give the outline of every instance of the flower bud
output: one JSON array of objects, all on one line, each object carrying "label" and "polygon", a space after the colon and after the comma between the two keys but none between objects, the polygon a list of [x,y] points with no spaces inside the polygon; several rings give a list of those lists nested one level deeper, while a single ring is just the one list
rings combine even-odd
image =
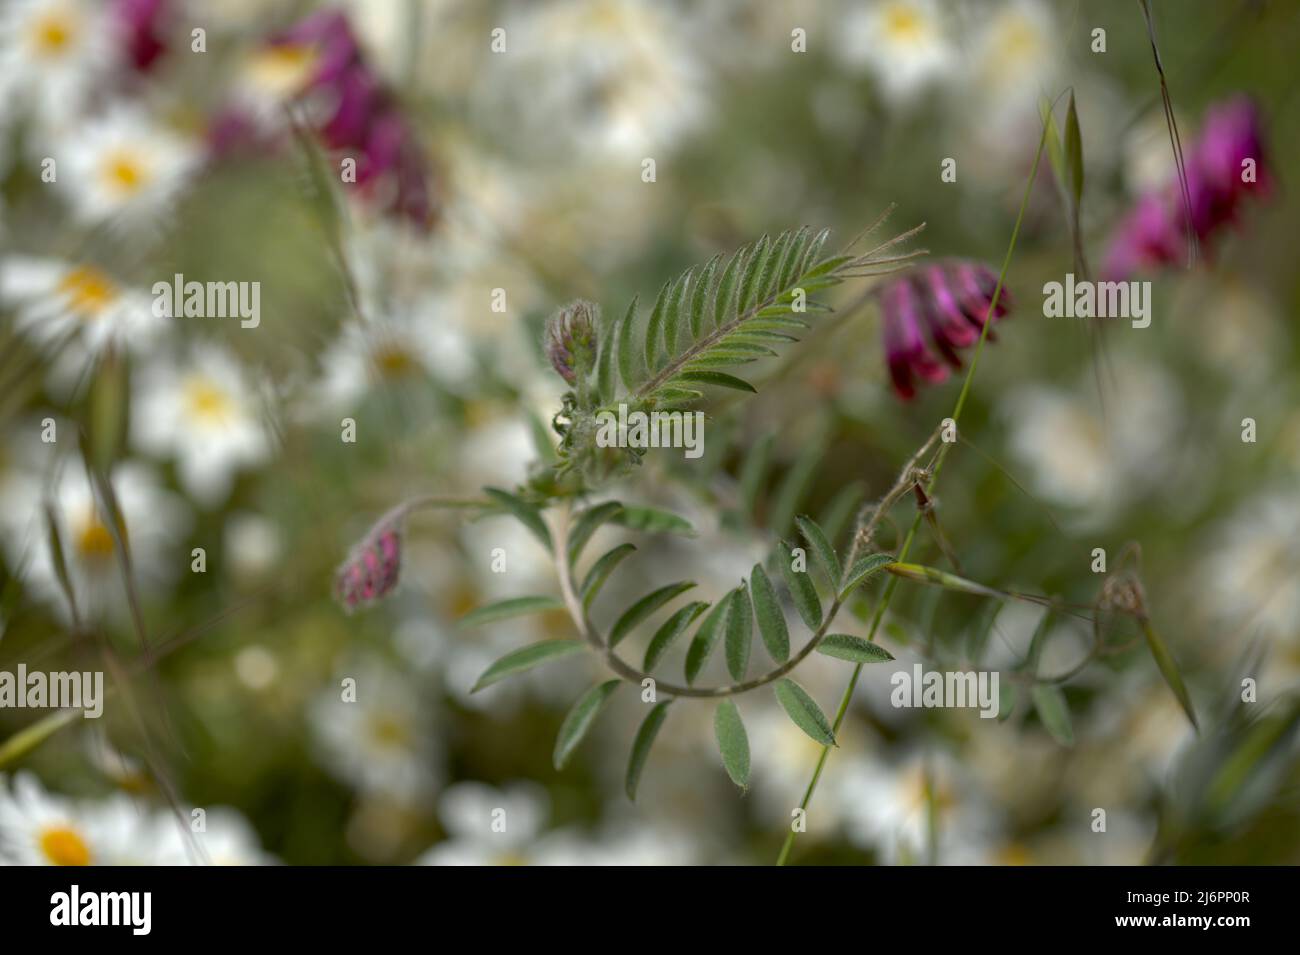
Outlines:
[{"label": "flower bud", "polygon": [[575,384],[580,376],[585,375],[594,364],[597,345],[596,327],[599,319],[599,307],[583,300],[577,300],[557,311],[548,321],[545,328],[544,343],[546,354],[555,370],[570,384]]},{"label": "flower bud", "polygon": [[404,508],[385,515],[352,550],[346,560],[336,572],[334,586],[335,597],[348,613],[377,602],[393,590],[398,582],[401,564],[401,519]]}]

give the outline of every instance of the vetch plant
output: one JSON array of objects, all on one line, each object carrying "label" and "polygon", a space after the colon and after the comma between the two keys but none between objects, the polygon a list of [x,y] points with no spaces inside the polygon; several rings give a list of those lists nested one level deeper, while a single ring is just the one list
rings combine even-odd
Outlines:
[{"label": "vetch plant", "polygon": [[[735,697],[767,688],[794,724],[825,749],[801,807],[806,812],[827,754],[833,749],[861,668],[895,659],[875,636],[899,580],[1000,601],[1023,600],[1046,607],[1027,659],[1009,677],[1013,693],[994,700],[981,700],[987,716],[1009,717],[1018,685],[1024,687],[1044,728],[1064,746],[1073,743],[1068,704],[1059,686],[1096,659],[1127,647],[1111,641],[1106,623],[1123,616],[1137,620],[1162,674],[1195,724],[1191,701],[1171,655],[1152,628],[1134,569],[1107,577],[1091,615],[1054,599],[983,585],[965,577],[939,528],[933,489],[962,411],[981,348],[994,319],[1008,310],[1003,288],[1011,250],[1000,274],[961,259],[909,270],[880,291],[891,372],[898,394],[911,396],[913,374],[937,382],[943,370],[929,348],[958,368],[957,348],[975,346],[970,368],[953,413],[932,431],[882,498],[861,507],[844,543],[809,516],[796,517],[797,540],[773,539],[770,556],[717,601],[689,600],[696,580],[661,580],[610,618],[596,619],[592,603],[637,545],[625,541],[590,559],[586,550],[597,530],[610,524],[651,534],[690,532],[690,523],[675,514],[629,502],[592,497],[613,479],[628,477],[644,459],[646,446],[598,440],[611,413],[680,413],[704,399],[708,388],[755,393],[757,387],[733,371],[795,344],[829,308],[812,296],[846,280],[894,273],[923,252],[897,250],[920,226],[858,252],[861,237],[834,254],[825,251],[829,233],[800,229],[761,239],[728,257],[718,256],[664,284],[645,317],[635,301],[615,319],[585,300],[563,307],[546,324],[543,349],[554,369],[570,385],[552,422],[558,441],[552,462],[535,466],[527,483],[514,489],[486,488],[480,500],[414,499],[388,512],[356,548],[338,573],[337,594],[348,610],[370,604],[393,589],[400,564],[400,526],[406,515],[421,507],[455,506],[479,515],[506,513],[522,524],[552,557],[560,594],[520,594],[474,609],[461,622],[474,627],[548,610],[567,613],[573,636],[542,641],[510,652],[483,671],[473,690],[581,653],[594,654],[611,674],[577,697],[560,728],[552,756],[556,769],[564,768],[614,696],[629,683],[649,708],[633,739],[625,776],[625,793],[634,800],[655,741],[677,701],[712,701],[714,732],[723,767],[736,786],[747,788],[751,770],[749,739]],[[1094,626],[1095,646],[1066,674],[1041,673],[1038,663],[1052,617],[1083,617]],[[848,688],[832,717],[794,677],[813,652],[854,664]],[[889,577],[865,638],[835,630],[842,611],[866,583],[884,572]],[[915,520],[895,556],[876,546],[877,533],[895,507],[911,496],[917,503]],[[957,573],[907,561],[923,519]],[[700,683],[705,667],[720,653],[730,682]],[[981,660],[933,661],[934,669],[977,670]],[[622,649],[635,633],[648,638],[639,661]],[[793,634],[784,607],[791,606],[803,632]],[[768,660],[760,664],[754,649],[755,630]],[[783,862],[795,833],[792,828],[781,854]]]}]

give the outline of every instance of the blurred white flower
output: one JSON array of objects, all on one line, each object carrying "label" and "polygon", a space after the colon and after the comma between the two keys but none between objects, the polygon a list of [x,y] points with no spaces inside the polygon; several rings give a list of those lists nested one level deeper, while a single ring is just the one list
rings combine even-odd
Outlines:
[{"label": "blurred white flower", "polygon": [[117,106],[81,126],[55,149],[65,167],[58,181],[70,199],[75,215],[83,222],[94,225],[107,222],[133,232],[161,231],[182,187],[198,167],[200,153],[193,142],[155,123],[135,107]]},{"label": "blurred white flower", "polygon": [[285,103],[305,90],[320,66],[320,52],[314,44],[284,42],[272,44],[261,44],[243,54],[234,66],[230,92],[232,112],[239,115],[246,115],[263,133],[278,129],[286,125]]},{"label": "blurred white flower", "polygon": [[283,541],[279,526],[261,514],[240,511],[229,515],[224,523],[224,541],[228,565],[233,573],[241,577],[252,579],[262,577],[276,567],[283,551]]},{"label": "blurred white flower", "polygon": [[196,831],[192,819],[186,820],[188,831],[182,829],[180,822],[165,810],[159,812],[156,818],[161,837],[160,864],[166,865],[203,864],[217,866],[254,866],[275,865],[278,860],[263,849],[256,829],[236,810],[230,807],[218,806],[204,809],[202,831]]},{"label": "blurred white flower", "polygon": [[853,6],[844,13],[834,35],[835,50],[848,65],[870,69],[887,100],[902,102],[915,98],[922,90],[951,73],[958,58],[947,33],[941,12],[932,0],[889,0],[885,2]]},{"label": "blurred white flower", "polygon": [[874,757],[858,756],[848,759],[827,782],[825,801],[836,806],[844,821],[848,838],[857,845],[877,851],[888,864],[924,860],[930,848],[930,812],[928,806],[933,805],[935,830],[938,834],[937,859],[942,864],[988,864],[995,844],[994,827],[986,804],[956,760],[939,756],[928,757],[932,794],[927,800],[926,758],[915,757],[895,767]]},{"label": "blurred white flower", "polygon": [[254,644],[241,649],[234,657],[234,667],[236,675],[242,684],[252,690],[259,691],[265,690],[273,686],[280,673],[280,667],[273,653],[262,645]]},{"label": "blurred white flower", "polygon": [[[79,458],[66,461],[52,473],[21,471],[6,483],[6,506],[0,516],[6,550],[12,566],[22,567],[22,577],[34,593],[49,601],[67,619],[71,619],[48,541],[44,513],[48,503],[60,532],[63,554],[80,614],[94,616],[107,611],[123,612],[127,608],[122,573],[107,515]],[[127,460],[115,466],[108,475],[125,523],[125,535],[129,544],[135,583],[145,592],[155,592],[176,578],[189,557],[179,546],[190,526],[191,514],[180,499],[162,488],[147,465]]]},{"label": "blurred white flower", "polygon": [[533,783],[515,783],[499,789],[477,782],[461,782],[446,788],[439,800],[438,815],[449,837],[434,846],[416,860],[416,864],[439,866],[526,865],[554,865],[581,864],[583,847],[581,841],[568,832],[543,833],[549,807],[545,790]]},{"label": "blurred white flower", "polygon": [[1010,110],[1010,101],[1035,103],[1059,65],[1059,32],[1050,11],[1038,0],[1013,0],[1008,3],[994,5],[988,10],[989,16],[981,19],[981,28],[975,37],[973,68],[980,91],[994,108],[1000,102]]},{"label": "blurred white flower", "polygon": [[[384,795],[409,804],[432,793],[440,775],[435,766],[441,752],[433,735],[431,717],[422,701],[403,674],[373,657],[340,674],[340,679],[321,691],[311,706],[309,717],[317,752],[324,766],[340,779],[368,795]],[[355,700],[345,700],[342,680],[355,679]]]},{"label": "blurred white flower", "polygon": [[217,346],[204,344],[194,348],[185,364],[179,366],[167,360],[156,361],[143,368],[137,376],[132,417],[132,434],[140,447],[151,454],[176,457],[180,480],[186,491],[207,508],[222,503],[230,493],[236,471],[263,463],[271,452],[269,437],[259,416],[256,398],[244,372],[232,354]]},{"label": "blurred white flower", "polygon": [[89,0],[8,0],[0,14],[0,116],[9,109],[29,116],[39,128],[61,127],[76,118],[117,62],[116,35],[107,5]]},{"label": "blurred white flower", "polygon": [[155,313],[151,296],[141,290],[124,286],[102,269],[90,263],[14,256],[0,264],[0,301],[16,310],[15,327],[39,346],[53,351],[48,380],[57,391],[69,390],[82,378],[90,362],[109,348],[120,348],[146,353],[168,329],[168,319]]},{"label": "blurred white flower", "polygon": [[474,370],[474,359],[470,343],[457,324],[431,310],[417,315],[405,315],[388,319],[347,322],[337,340],[322,355],[322,373],[313,407],[334,410],[352,408],[373,387],[408,382],[428,376],[452,388],[464,384]]},{"label": "blurred white flower", "polygon": [[1198,592],[1216,618],[1245,634],[1260,633],[1271,640],[1294,641],[1300,634],[1300,496],[1293,487],[1261,494],[1240,508],[1238,512],[1215,526],[1203,551],[1198,575],[1201,582]]},{"label": "blurred white flower", "polygon": [[503,22],[509,53],[489,59],[483,90],[482,116],[508,124],[508,132],[533,144],[573,149],[572,157],[579,161],[591,158],[625,160],[664,155],[703,121],[708,104],[703,71],[681,16],[647,0],[576,0],[567,3],[515,6]]},{"label": "blurred white flower", "polygon": [[680,828],[664,825],[642,826],[613,829],[605,833],[582,853],[580,864],[599,866],[682,866],[698,864],[697,841]]},{"label": "blurred white flower", "polygon": [[1096,396],[1096,380],[1089,369],[1073,392],[1038,384],[1016,388],[1004,399],[1002,412],[1009,425],[1008,447],[1030,468],[1029,477],[1035,491],[1058,503],[1081,509],[1075,520],[1098,524],[1106,522],[1123,503],[1157,487],[1175,465],[1183,419],[1183,403],[1174,378],[1158,367],[1132,357],[1122,357],[1113,362],[1113,377],[1108,373],[1104,417]]},{"label": "blurred white flower", "polygon": [[[754,795],[759,801],[763,815],[769,818],[790,819],[792,811],[800,805],[806,790],[808,776],[816,765],[824,748],[794,724],[785,712],[774,706],[765,706],[756,710],[743,701],[739,704],[749,733],[752,765],[751,779]],[[823,831],[839,819],[839,807],[822,801],[813,817],[815,831]]]},{"label": "blurred white flower", "polygon": [[505,416],[476,421],[463,439],[459,461],[461,473],[467,486],[480,486],[485,485],[509,487],[519,484],[527,477],[527,465],[536,457],[532,433],[527,423],[520,415]]},{"label": "blurred white flower", "polygon": [[979,17],[969,52],[962,53],[969,65],[962,89],[966,101],[960,111],[977,143],[1001,169],[1007,159],[1032,150],[1039,137],[1040,121],[1036,104],[1042,94],[1054,98],[1059,91],[1052,86],[1064,56],[1060,40],[1061,32],[1049,10],[1038,0],[1013,0],[987,7],[987,14]]}]

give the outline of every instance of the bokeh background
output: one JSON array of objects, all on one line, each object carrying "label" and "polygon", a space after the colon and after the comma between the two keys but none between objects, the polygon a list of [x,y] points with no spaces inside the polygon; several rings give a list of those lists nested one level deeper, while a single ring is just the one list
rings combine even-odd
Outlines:
[{"label": "bokeh background", "polygon": [[[763,691],[741,699],[756,765],[747,794],[731,786],[714,751],[711,706],[677,704],[631,805],[621,780],[640,705],[618,699],[565,772],[551,768],[553,737],[570,702],[601,673],[594,659],[573,658],[470,696],[469,687],[492,659],[538,638],[571,636],[562,614],[466,630],[456,619],[487,599],[555,590],[547,555],[510,518],[421,514],[407,531],[399,592],[378,607],[348,617],[330,597],[334,570],[379,514],[413,494],[465,495],[522,481],[545,446],[564,386],[539,349],[545,316],[579,295],[617,313],[687,267],[768,232],[808,224],[847,240],[893,202],[896,230],[927,223],[913,247],[1001,266],[1040,135],[1040,98],[1075,93],[1086,174],[1081,229],[1090,259],[1098,262],[1135,201],[1175,173],[1149,38],[1138,2],[768,2],[365,0],[347,2],[6,0],[0,15],[0,669],[107,670],[115,690],[100,721],[76,720],[12,754],[0,792],[0,859],[49,863],[41,826],[76,832],[90,861],[358,864],[426,862],[767,863],[774,859],[819,753]],[[1160,50],[1185,146],[1213,105],[1246,94],[1259,110],[1269,182],[1202,249],[1200,261],[1153,270],[1154,316],[1148,329],[1042,317],[1042,286],[1074,268],[1069,225],[1048,163],[1039,170],[1007,282],[1016,307],[984,352],[937,497],[941,524],[968,578],[1088,605],[1100,588],[1091,552],[1138,543],[1148,609],[1181,666],[1202,719],[1195,735],[1142,645],[1089,667],[1066,685],[1076,742],[1061,746],[1023,698],[1006,720],[889,706],[889,667],[867,668],[791,861],[807,863],[1298,863],[1300,770],[1293,736],[1300,648],[1300,339],[1290,157],[1299,149],[1294,64],[1300,13],[1291,2],[1152,2]],[[835,523],[856,500],[879,496],[958,396],[959,374],[905,402],[891,392],[870,285],[856,280],[830,294],[838,309],[783,358],[758,367],[759,397],[712,399],[703,460],[653,452],[617,492],[686,515],[695,537],[645,537],[595,609],[601,619],[659,583],[694,576],[704,599],[724,593],[804,511]],[[880,639],[901,660],[960,664],[971,641],[986,641],[986,664],[1010,668],[1023,658],[1043,608],[901,585]],[[261,320],[151,317],[153,282],[185,279],[261,283]],[[1088,627],[1064,616],[1051,622],[1042,668],[1063,672],[1088,649]],[[86,466],[110,476],[130,544],[135,616],[104,507]],[[818,656],[798,676],[828,712],[848,681],[848,664]],[[78,611],[73,615],[50,548],[50,521],[58,528]],[[208,813],[198,855],[169,811]],[[3,709],[0,741],[34,725],[42,713]],[[845,623],[863,634],[879,583]],[[340,161],[358,159],[358,182],[340,182]],[[508,836],[489,829],[496,807],[508,809]],[[1242,679],[1257,681],[1257,703],[1241,703]],[[932,537],[914,557],[943,564]],[[343,704],[339,681],[351,677],[359,699]]]}]

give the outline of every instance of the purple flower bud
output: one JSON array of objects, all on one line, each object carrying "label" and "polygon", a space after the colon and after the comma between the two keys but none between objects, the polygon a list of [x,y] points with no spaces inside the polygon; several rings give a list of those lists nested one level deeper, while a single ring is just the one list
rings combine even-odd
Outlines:
[{"label": "purple flower bud", "polygon": [[336,598],[348,613],[375,603],[392,591],[399,579],[401,564],[401,522],[405,512],[404,506],[386,514],[352,550],[335,575],[334,591]]},{"label": "purple flower bud", "polygon": [[583,300],[578,300],[561,309],[548,320],[545,330],[544,345],[547,356],[555,370],[570,384],[576,384],[580,373],[583,374],[593,366],[597,344],[596,327],[598,323],[599,307]]}]

